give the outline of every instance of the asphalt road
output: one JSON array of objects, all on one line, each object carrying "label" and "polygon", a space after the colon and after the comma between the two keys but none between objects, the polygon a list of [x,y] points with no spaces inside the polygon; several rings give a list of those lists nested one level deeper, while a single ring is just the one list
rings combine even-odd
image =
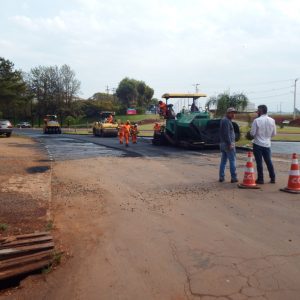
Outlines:
[{"label": "asphalt road", "polygon": [[[40,130],[16,130],[15,134],[25,135],[38,139],[46,148],[51,158],[56,161],[52,164],[51,209],[58,240],[62,241],[71,257],[64,265],[48,275],[45,280],[33,282],[8,299],[130,299],[207,300],[283,300],[300,300],[300,247],[299,216],[300,208],[299,195],[283,193],[278,190],[286,185],[290,161],[280,156],[274,157],[277,180],[276,184],[266,184],[255,190],[240,189],[227,178],[223,184],[218,182],[219,149],[192,151],[169,147],[155,147],[146,139],[141,139],[137,145],[132,145],[127,149],[118,143],[118,139],[64,134],[60,135],[43,135]],[[239,178],[242,179],[246,158],[244,153],[239,153],[237,162]]]},{"label": "asphalt road", "polygon": [[157,146],[153,146],[150,138],[139,138],[138,143],[134,145],[130,144],[128,148],[124,145],[120,145],[117,138],[108,137],[102,138],[91,135],[57,134],[47,135],[43,134],[41,130],[37,129],[15,129],[14,134],[32,137],[40,141],[44,145],[48,152],[51,159],[60,160],[107,156],[120,157],[142,157],[140,156],[155,157],[178,156],[182,157],[186,155],[188,156],[207,155],[213,153],[218,153],[218,148],[193,151],[180,148]]},{"label": "asphalt road", "polygon": [[[152,146],[149,140],[141,140],[127,149],[118,143],[117,138],[99,138],[91,136],[59,135],[44,135],[38,130],[18,130],[14,133],[35,137],[45,146],[49,154],[55,161],[52,165],[51,206],[56,238],[62,242],[66,253],[70,253],[66,263],[46,276],[45,280],[33,281],[28,280],[25,286],[7,299],[100,299],[199,300],[300,300],[300,221],[299,216],[300,208],[299,195],[283,193],[278,190],[286,185],[290,161],[280,156],[274,157],[277,184],[266,184],[255,190],[240,189],[227,178],[223,183],[218,183],[219,150],[189,151],[177,148]],[[242,179],[246,158],[244,153],[239,153],[237,162],[239,178]],[[28,181],[27,176],[24,180],[26,188]]]}]

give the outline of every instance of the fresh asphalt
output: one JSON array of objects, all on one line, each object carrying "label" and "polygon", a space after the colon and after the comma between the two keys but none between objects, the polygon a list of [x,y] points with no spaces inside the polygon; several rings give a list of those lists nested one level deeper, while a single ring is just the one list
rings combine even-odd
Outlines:
[{"label": "fresh asphalt", "polygon": [[64,134],[43,134],[41,129],[14,129],[13,135],[27,136],[38,140],[46,149],[49,155],[50,159],[57,160],[80,159],[80,158],[99,157],[111,156],[118,157],[160,157],[193,156],[206,155],[218,152],[218,149],[209,149],[193,151],[179,148],[164,146],[153,146],[151,138],[146,138],[140,137],[137,144],[130,143],[129,147],[125,147],[125,145],[120,145],[117,137],[96,137],[91,134],[87,135],[81,135],[62,133]]},{"label": "fresh asphalt", "polygon": [[[190,150],[168,146],[156,146],[152,145],[151,138],[139,137],[137,145],[130,143],[129,147],[125,147],[125,145],[120,145],[117,137],[96,137],[91,134],[87,135],[67,134],[68,133],[58,134],[43,134],[41,129],[14,129],[13,134],[24,136],[28,136],[37,140],[45,147],[49,155],[50,159],[57,160],[80,159],[80,158],[99,157],[111,156],[118,157],[159,157],[194,156],[214,154],[219,152],[218,148],[195,150]],[[274,142],[272,145],[272,149],[273,153],[283,154],[300,153],[300,142]]]}]

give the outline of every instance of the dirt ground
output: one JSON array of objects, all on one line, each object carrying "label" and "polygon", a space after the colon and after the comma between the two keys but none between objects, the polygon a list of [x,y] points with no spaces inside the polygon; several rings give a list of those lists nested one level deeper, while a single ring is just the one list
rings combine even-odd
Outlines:
[{"label": "dirt ground", "polygon": [[[286,185],[289,161],[279,158],[274,160],[279,181],[276,185],[266,184],[259,190],[240,190],[235,184],[217,182],[219,157],[215,154],[186,157],[96,158],[54,162],[51,172],[44,172],[43,176],[51,176],[52,191],[51,196],[51,218],[54,222],[53,235],[63,244],[66,259],[61,266],[49,274],[26,279],[18,290],[4,294],[0,299],[171,299],[231,300],[300,299],[300,196],[283,193],[277,190]],[[20,152],[37,153],[33,143],[26,141],[26,147],[19,148]],[[244,160],[238,160],[239,178],[243,175]],[[8,144],[5,139],[6,147],[13,149],[15,140],[11,139]],[[1,213],[2,217],[2,196],[6,191],[1,183]],[[33,194],[29,201],[35,201],[40,193]],[[13,154],[14,160],[19,155],[15,149]],[[27,195],[24,187],[21,194]],[[37,185],[29,189],[36,191]],[[20,159],[26,161],[25,154]],[[1,169],[1,179],[5,176]],[[26,178],[31,175],[24,172]]]},{"label": "dirt ground", "polygon": [[39,145],[30,139],[13,137],[9,138],[4,137],[0,137],[0,223],[9,226],[6,230],[0,230],[0,235],[5,236],[11,234],[26,233],[38,230],[45,230],[48,218],[47,212],[49,207],[49,199],[51,198],[50,179],[50,162],[47,157],[46,152]]}]

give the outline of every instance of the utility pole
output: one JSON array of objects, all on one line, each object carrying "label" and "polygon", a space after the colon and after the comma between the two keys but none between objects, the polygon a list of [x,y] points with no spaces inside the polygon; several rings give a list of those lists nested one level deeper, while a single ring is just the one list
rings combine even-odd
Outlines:
[{"label": "utility pole", "polygon": [[295,79],[294,88],[294,103],[293,116],[294,121],[296,118],[296,85],[299,78],[297,78]]},{"label": "utility pole", "polygon": [[282,102],[280,102],[280,114],[282,114]]},{"label": "utility pole", "polygon": [[198,91],[198,86],[200,86],[200,84],[198,83],[192,85],[195,86],[195,92],[197,95]]},{"label": "utility pole", "polygon": [[106,89],[106,93],[109,94],[109,86],[107,84]]}]

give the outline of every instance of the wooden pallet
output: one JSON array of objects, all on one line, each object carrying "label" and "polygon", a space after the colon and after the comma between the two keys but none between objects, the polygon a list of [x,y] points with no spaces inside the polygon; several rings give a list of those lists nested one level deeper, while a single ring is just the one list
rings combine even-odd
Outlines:
[{"label": "wooden pallet", "polygon": [[47,266],[50,264],[53,258],[54,245],[52,236],[47,232],[36,232],[38,233],[27,234],[2,238],[0,238],[0,281],[8,279],[17,276],[35,271]]}]

